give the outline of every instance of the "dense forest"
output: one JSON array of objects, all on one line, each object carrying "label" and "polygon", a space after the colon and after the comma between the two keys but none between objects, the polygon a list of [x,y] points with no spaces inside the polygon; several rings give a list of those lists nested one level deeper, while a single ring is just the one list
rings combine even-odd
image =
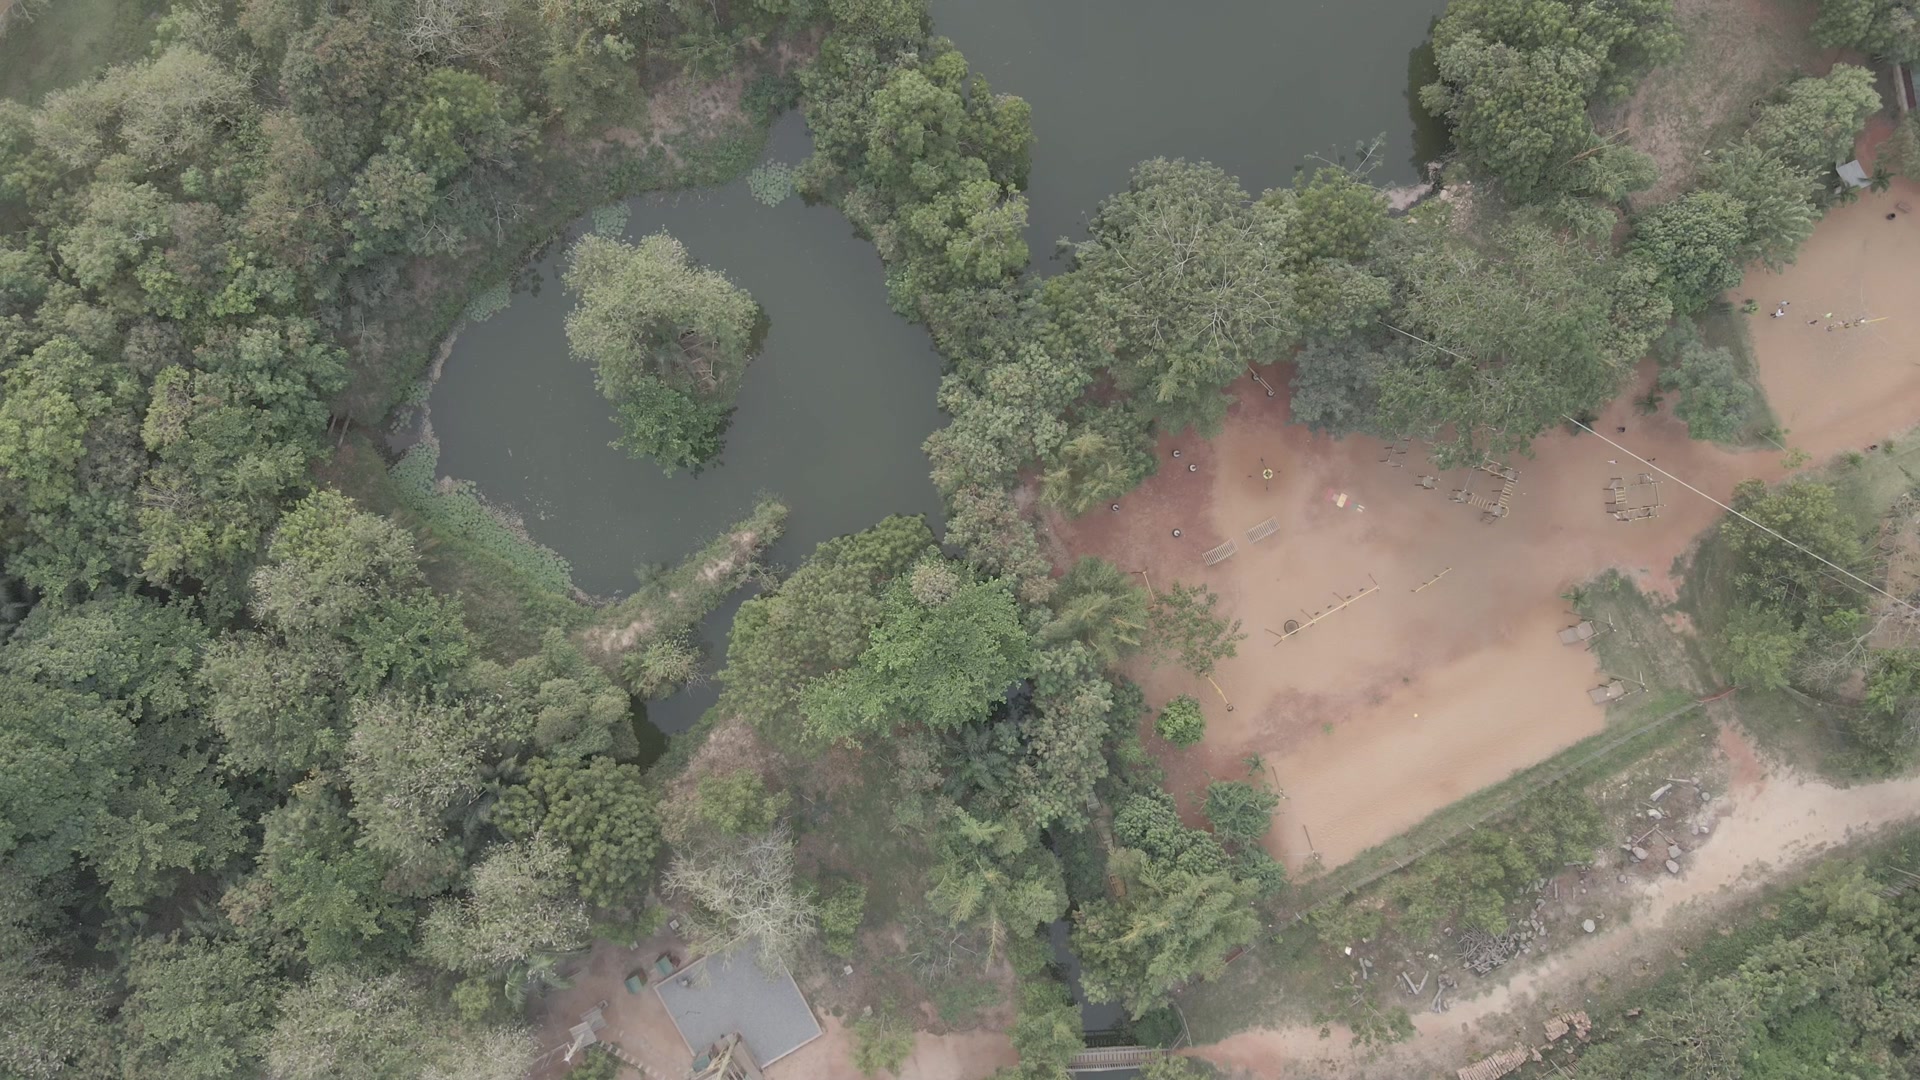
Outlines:
[{"label": "dense forest", "polygon": [[[0,1076],[519,1078],[536,1053],[528,1013],[592,941],[644,937],[674,911],[701,948],[748,933],[792,963],[866,950],[860,929],[887,920],[1017,975],[1014,1078],[1058,1077],[1081,1043],[1080,1018],[1049,965],[1045,926],[1069,917],[1089,999],[1122,1003],[1141,1031],[1167,1026],[1170,995],[1257,937],[1287,875],[1260,844],[1275,798],[1257,771],[1209,787],[1203,829],[1182,821],[1142,740],[1145,700],[1118,667],[1136,656],[1206,675],[1243,637],[1205,589],[1170,583],[1156,592],[1095,558],[1056,574],[1017,484],[1069,515],[1112,501],[1153,470],[1156,432],[1218,429],[1232,380],[1292,357],[1294,417],[1321,430],[1432,438],[1443,464],[1507,451],[1612,399],[1649,349],[1663,358],[1689,427],[1709,439],[1738,427],[1749,404],[1730,364],[1674,326],[1761,262],[1789,260],[1829,198],[1823,177],[1880,102],[1866,70],[1847,65],[1784,85],[1680,198],[1636,211],[1627,200],[1656,178],[1649,158],[1594,131],[1591,112],[1677,48],[1670,5],[1660,0],[1455,0],[1433,35],[1439,77],[1420,97],[1452,130],[1451,197],[1393,217],[1361,169],[1326,166],[1257,196],[1206,162],[1150,160],[1097,209],[1063,273],[1029,278],[1024,194],[1033,137],[1027,104],[988,87],[914,0],[541,0],[248,0],[232,6],[181,1],[159,23],[150,55],[26,104],[0,100],[0,894]],[[615,138],[671,80],[737,81],[752,127],[797,104],[816,142],[796,187],[840,208],[884,260],[893,309],[929,328],[947,364],[938,399],[952,420],[925,445],[949,515],[944,535],[903,516],[828,542],[782,577],[756,564],[784,514],[776,503],[616,605],[567,598],[564,568],[495,543],[451,587],[418,456],[357,486],[345,467],[419,377],[470,288],[606,197],[733,176],[750,164],[755,128],[671,150]],[[664,235],[634,244],[590,235],[568,254],[569,342],[620,416],[624,447],[672,469],[711,459],[762,327],[754,300]],[[733,621],[713,711],[655,761],[640,753],[643,703],[699,676],[687,626],[749,579],[760,585]],[[1837,625],[1812,578],[1753,604],[1755,665]],[[1909,35],[1870,3],[1829,3],[1821,34],[1891,51]],[[895,1067],[907,1052],[886,1008],[857,1031],[864,1065]],[[973,993],[952,955],[909,972],[915,1001]],[[1182,697],[1143,728],[1174,746],[1197,742],[1204,720]],[[1920,664],[1887,660],[1873,685],[1912,697]],[[502,614],[472,574],[519,598]],[[837,862],[823,836],[869,847]],[[1775,554],[1736,537],[1757,568]],[[755,745],[744,766],[714,748]]]}]

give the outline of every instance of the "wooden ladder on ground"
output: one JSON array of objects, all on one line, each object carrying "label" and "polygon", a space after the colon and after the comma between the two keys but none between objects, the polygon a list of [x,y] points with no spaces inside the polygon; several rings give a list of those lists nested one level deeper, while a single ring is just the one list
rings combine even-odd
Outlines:
[{"label": "wooden ladder on ground", "polygon": [[643,1063],[617,1043],[609,1041],[604,1041],[599,1044],[607,1049],[616,1059],[638,1071],[642,1077],[648,1080],[666,1080],[659,1073]]}]

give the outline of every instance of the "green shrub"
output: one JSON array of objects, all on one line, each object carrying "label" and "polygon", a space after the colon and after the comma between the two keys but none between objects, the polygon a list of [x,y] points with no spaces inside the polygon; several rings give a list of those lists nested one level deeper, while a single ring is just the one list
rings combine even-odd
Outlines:
[{"label": "green shrub", "polygon": [[576,1064],[564,1074],[567,1080],[616,1080],[620,1074],[620,1063],[612,1054],[603,1047],[595,1046],[587,1049]]},{"label": "green shrub", "polygon": [[408,450],[389,470],[401,500],[434,527],[506,562],[526,580],[540,589],[565,596],[572,591],[571,566],[561,555],[532,540],[523,529],[515,527],[504,514],[485,503],[472,483],[458,480],[442,486],[436,480],[439,445],[429,437]]},{"label": "green shrub", "polygon": [[855,1039],[853,1058],[855,1066],[868,1076],[880,1071],[895,1072],[913,1051],[914,1036],[912,1031],[887,1016],[868,1016],[855,1021],[851,1026]]},{"label": "green shrub", "polygon": [[819,920],[825,947],[832,954],[845,958],[853,954],[856,934],[864,916],[867,889],[857,882],[845,882],[819,906]]},{"label": "green shrub", "polygon": [[1188,747],[1200,742],[1205,733],[1205,720],[1199,702],[1190,695],[1181,695],[1166,703],[1156,721],[1155,729],[1161,738],[1177,746]]},{"label": "green shrub", "polygon": [[980,979],[956,978],[942,982],[931,990],[930,996],[942,1023],[952,1028],[971,1025],[981,1011],[1000,1001],[1000,991],[994,984]]},{"label": "green shrub", "polygon": [[484,322],[510,306],[511,294],[508,282],[502,280],[475,293],[464,310],[464,319],[473,322]]},{"label": "green shrub", "polygon": [[1163,1006],[1148,1011],[1129,1025],[1134,1038],[1140,1045],[1163,1048],[1172,1046],[1185,1029],[1177,1013],[1170,1007]]},{"label": "green shrub", "polygon": [[795,76],[766,73],[755,78],[746,88],[742,97],[742,107],[748,114],[763,123],[769,122],[780,114],[798,103],[800,95],[799,81]]}]

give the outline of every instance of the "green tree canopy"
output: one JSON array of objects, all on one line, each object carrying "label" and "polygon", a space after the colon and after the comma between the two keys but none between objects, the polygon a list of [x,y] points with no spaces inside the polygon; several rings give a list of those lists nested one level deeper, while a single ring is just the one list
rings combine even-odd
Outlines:
[{"label": "green tree canopy", "polygon": [[1858,49],[1876,57],[1903,63],[1920,59],[1920,19],[1909,5],[1898,0],[1820,0],[1819,13],[1812,27],[1813,38],[1822,46]]},{"label": "green tree canopy", "polygon": [[1224,842],[1238,845],[1255,844],[1269,831],[1272,821],[1271,816],[1280,796],[1263,786],[1243,781],[1215,781],[1208,786],[1204,809],[1207,819]]},{"label": "green tree canopy", "polygon": [[1673,25],[1672,5],[1661,0],[1549,0],[1521,5],[1504,0],[1466,0],[1450,5],[1433,34],[1439,80],[1420,89],[1426,110],[1450,121],[1455,148],[1475,171],[1494,177],[1522,199],[1575,189],[1611,199],[1618,197],[1581,165],[1598,143],[1587,110],[1596,98],[1623,95],[1630,86],[1623,75],[1677,53],[1683,41]]},{"label": "green tree canopy", "polygon": [[505,790],[493,811],[494,819],[511,838],[544,836],[565,846],[571,874],[581,897],[601,907],[628,907],[639,899],[659,845],[660,826],[654,795],[645,787],[641,768],[597,756],[583,763],[537,757],[530,765],[526,783]]},{"label": "green tree canopy", "polygon": [[719,271],[694,266],[683,244],[664,232],[632,244],[595,234],[584,235],[569,251],[564,283],[580,300],[565,321],[567,337],[574,356],[593,364],[600,390],[617,409],[629,451],[656,456],[665,468],[698,466],[719,452],[718,431],[750,358],[761,316],[757,303]]},{"label": "green tree canopy", "polygon": [[1748,246],[1749,207],[1724,191],[1699,190],[1688,193],[1645,214],[1636,222],[1630,250],[1658,266],[1676,311],[1685,314],[1702,309],[1711,299],[1742,280],[1741,256]]},{"label": "green tree canopy", "polygon": [[1105,664],[1117,663],[1142,646],[1147,635],[1150,600],[1145,589],[1115,564],[1093,556],[1082,556],[1061,579],[1049,602],[1054,616],[1040,634],[1042,640],[1050,643],[1068,640],[1083,640]]},{"label": "green tree canopy", "polygon": [[1112,373],[1123,390],[1140,395],[1162,427],[1173,431],[1196,423],[1204,432],[1216,429],[1225,412],[1221,389],[1251,364],[1267,364],[1282,356],[1298,335],[1284,244],[1293,215],[1290,203],[1252,202],[1234,178],[1212,164],[1155,158],[1135,168],[1127,190],[1102,201],[1089,222],[1090,240],[1074,247],[1072,271],[1050,280],[1047,287],[1056,308],[1076,308],[1089,323],[1089,332],[1111,356]]},{"label": "green tree canopy", "polygon": [[543,954],[560,954],[584,948],[589,943],[586,906],[571,892],[567,850],[544,836],[494,846],[486,851],[471,872],[470,891],[465,897],[438,901],[422,924],[421,956],[451,971],[470,974],[513,971]]},{"label": "green tree canopy", "polygon": [[258,1071],[264,1052],[264,1037],[272,1019],[278,988],[264,959],[239,941],[173,940],[145,939],[135,947],[128,975],[131,994],[121,1009],[129,1040],[123,1060],[131,1074],[174,1080],[222,1080]]},{"label": "green tree canopy", "polygon": [[1031,674],[1034,648],[1007,583],[998,580],[972,581],[963,569],[941,560],[927,560],[888,587],[880,620],[872,631],[869,645],[852,667],[823,676],[806,686],[802,702],[810,732],[818,739],[853,743],[903,724],[921,724],[940,730],[983,719],[1015,683]]},{"label": "green tree canopy", "polygon": [[1759,146],[1777,153],[1786,164],[1798,170],[1819,175],[1852,158],[1854,142],[1868,117],[1882,106],[1871,71],[1851,64],[1837,64],[1823,77],[1796,78],[1759,108],[1746,136]]},{"label": "green tree canopy", "polygon": [[1687,424],[1690,438],[1734,443],[1761,407],[1761,397],[1728,348],[1706,345],[1690,320],[1680,320],[1673,331],[1663,337],[1657,350],[1662,366],[1658,381],[1660,389],[1679,391],[1673,414]]},{"label": "green tree canopy", "polygon": [[1385,367],[1379,381],[1382,428],[1406,435],[1439,439],[1450,426],[1452,437],[1437,444],[1434,457],[1443,463],[1466,463],[1524,448],[1532,437],[1572,416],[1592,411],[1615,396],[1640,357],[1671,316],[1671,306],[1630,260],[1609,259],[1522,216],[1481,230],[1473,240],[1445,228],[1439,213],[1398,234],[1396,268],[1405,281],[1398,326],[1433,345],[1413,340],[1407,363]]},{"label": "green tree canopy", "polygon": [[775,732],[798,732],[802,691],[811,681],[852,664],[868,646],[870,631],[881,622],[886,606],[881,597],[888,582],[905,571],[933,544],[933,536],[924,519],[895,515],[862,532],[822,542],[807,561],[775,589],[746,601],[737,612],[728,642],[727,664],[718,676],[723,688],[719,707]]},{"label": "green tree canopy", "polygon": [[1260,917],[1250,906],[1255,886],[1237,882],[1224,870],[1200,874],[1169,865],[1136,850],[1120,848],[1109,859],[1109,873],[1126,884],[1123,897],[1097,900],[1080,909],[1072,936],[1074,947],[1083,962],[1082,985],[1089,1000],[1122,1002],[1135,1018],[1168,1001],[1173,988],[1192,980],[1214,978],[1224,969],[1227,952],[1252,940],[1260,928]]}]

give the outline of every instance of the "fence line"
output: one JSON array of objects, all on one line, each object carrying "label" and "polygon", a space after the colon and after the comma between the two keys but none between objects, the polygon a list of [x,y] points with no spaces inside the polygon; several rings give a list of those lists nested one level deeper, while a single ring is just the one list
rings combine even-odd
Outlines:
[{"label": "fence line", "polygon": [[[1337,892],[1317,900],[1294,914],[1286,923],[1291,926],[1301,922],[1318,909],[1352,894],[1430,854],[1453,843],[1466,833],[1474,830],[1492,818],[1509,812],[1532,791],[1517,793],[1416,851],[1378,869],[1347,885]],[[1534,788],[1549,785],[1641,735],[1727,696],[1731,689],[1703,698],[1698,698],[1663,715],[1622,733],[1533,783]]]}]

